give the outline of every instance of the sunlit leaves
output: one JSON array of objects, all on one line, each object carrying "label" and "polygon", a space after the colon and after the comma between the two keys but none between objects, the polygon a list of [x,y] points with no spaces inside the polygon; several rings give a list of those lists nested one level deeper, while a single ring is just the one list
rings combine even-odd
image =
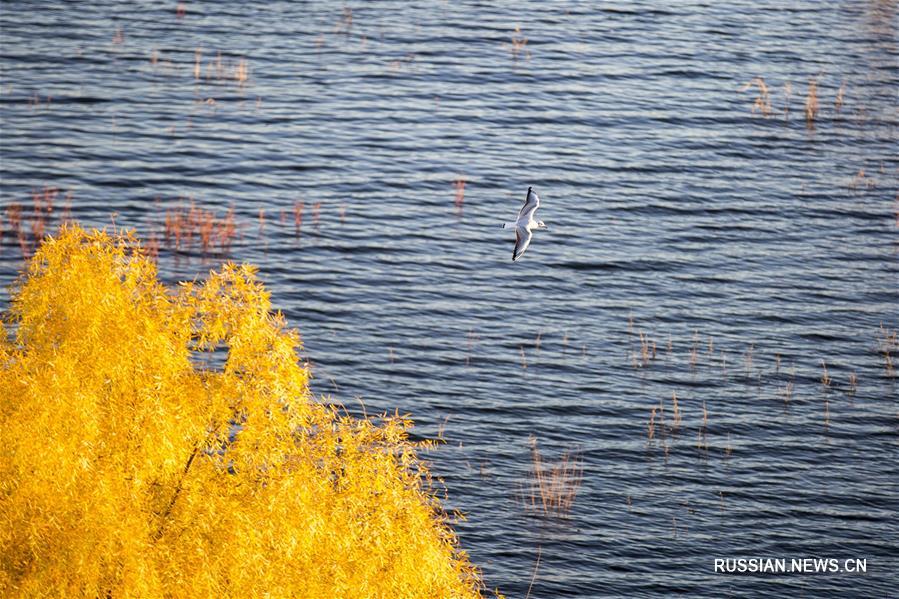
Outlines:
[{"label": "sunlit leaves", "polygon": [[15,291],[0,346],[0,595],[121,596],[196,596],[411,597],[478,596],[479,580],[439,509],[426,469],[406,436],[412,422],[398,416],[376,422],[355,419],[311,400],[307,370],[297,362],[298,336],[271,307],[270,298],[251,267],[227,264],[201,281],[170,288],[158,283],[156,269],[131,234],[110,234],[71,227],[41,245]]}]

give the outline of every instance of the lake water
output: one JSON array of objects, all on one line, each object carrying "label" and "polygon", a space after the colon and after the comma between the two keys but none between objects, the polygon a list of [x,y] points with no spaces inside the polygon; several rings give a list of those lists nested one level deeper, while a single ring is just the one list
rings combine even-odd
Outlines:
[{"label": "lake water", "polygon": [[[159,242],[159,264],[165,281],[191,279],[222,263],[193,244],[164,243],[164,216],[192,203],[221,217],[232,207],[238,234],[226,257],[257,264],[275,305],[300,329],[319,392],[359,414],[398,410],[415,418],[417,436],[448,441],[427,455],[448,488],[447,506],[468,515],[456,528],[488,586],[515,598],[525,596],[541,552],[531,597],[653,596],[682,590],[692,596],[887,596],[898,580],[899,349],[886,338],[899,327],[899,21],[896,1],[762,2],[376,2],[188,2],[179,17],[176,2],[2,3],[0,16],[1,283],[12,282],[23,256],[7,217],[17,203],[27,231],[34,190],[58,189],[50,226],[67,210],[84,225],[123,225]],[[570,449],[583,458],[583,482],[568,514],[545,515],[528,507],[532,436],[549,463]],[[866,558],[867,574],[715,574],[714,558]],[[499,226],[514,218],[530,185],[539,192],[546,224],[520,262],[511,262],[513,235]],[[818,110],[811,124],[804,117],[811,79],[817,87]],[[676,392],[681,424],[674,426],[672,395]]]}]

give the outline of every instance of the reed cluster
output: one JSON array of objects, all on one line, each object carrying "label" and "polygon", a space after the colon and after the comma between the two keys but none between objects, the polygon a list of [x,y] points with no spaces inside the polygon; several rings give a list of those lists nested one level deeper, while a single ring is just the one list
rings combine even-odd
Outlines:
[{"label": "reed cluster", "polygon": [[[780,113],[788,120],[791,110],[791,102],[793,87],[791,82],[784,82],[782,96],[782,106],[779,110],[774,107],[774,93],[762,76],[754,78],[739,88],[737,92],[745,92],[753,88],[757,89],[757,96],[753,99],[750,109],[751,114],[758,114],[764,118],[772,117]],[[806,124],[809,129],[813,129],[820,116],[819,84],[817,76],[809,79],[804,102],[804,115]],[[847,88],[846,80],[842,80],[835,94],[832,115],[835,117],[841,113],[844,107]]]},{"label": "reed cluster", "polygon": [[[641,420],[641,430],[645,430],[647,446],[664,449],[666,461],[674,439],[685,428],[680,399],[675,390],[671,396],[671,408],[666,407],[663,399],[650,407],[647,420]],[[774,352],[772,368],[768,370],[760,365],[756,355],[756,343],[749,341],[743,355],[743,367],[747,382],[757,382],[760,393],[763,381],[776,381],[779,385],[772,390],[772,395],[782,399],[785,410],[793,400],[796,390],[796,367],[791,365],[787,372],[781,373],[783,358],[780,352]],[[860,385],[856,370],[849,370],[843,385],[836,381],[827,360],[821,358],[819,380],[823,394],[825,427],[829,428],[831,423],[830,403],[834,389],[839,389],[849,398],[854,398]],[[876,352],[882,359],[885,376],[889,378],[897,376],[894,361],[899,348],[899,332],[881,324],[876,337]],[[633,316],[628,316],[627,332],[632,342],[635,337],[639,340],[639,349],[630,349],[630,358],[634,368],[650,364],[654,357],[654,343],[650,337],[635,327]],[[693,371],[703,355],[711,364],[716,352],[714,340],[710,335],[705,343],[706,351],[700,352],[700,334],[697,329],[693,333],[688,355],[681,361]],[[696,430],[696,447],[707,453],[710,447],[709,412],[705,401],[702,401],[702,419]],[[723,450],[724,458],[729,457],[733,452],[730,433],[728,433],[726,445]],[[721,350],[717,350],[721,357],[722,370],[727,380],[726,354]],[[674,344],[669,334],[668,343],[668,355],[672,355]]]},{"label": "reed cluster", "polygon": [[46,186],[32,191],[31,205],[30,209],[18,202],[10,202],[0,216],[0,249],[8,236],[12,245],[17,245],[23,258],[28,258],[34,249],[43,239],[48,229],[58,222],[67,222],[71,217],[71,207],[72,191],[68,192],[65,197],[65,204],[63,210],[59,212],[57,203],[61,194],[61,190],[54,186]]},{"label": "reed cluster", "polygon": [[[666,409],[662,398],[657,405],[651,407],[647,430],[647,445],[661,444],[667,461],[673,438],[680,433],[683,428],[683,417],[676,391],[672,392],[670,419],[666,419]],[[703,424],[703,429],[707,424],[707,412]]]},{"label": "reed cluster", "polygon": [[656,360],[658,353],[657,342],[648,335],[642,331],[638,331],[639,351],[631,351],[631,363],[634,368],[645,368],[649,366]]},{"label": "reed cluster", "polygon": [[240,89],[245,86],[249,79],[249,64],[246,58],[241,57],[235,61],[224,60],[221,50],[217,52],[215,57],[206,62],[204,70],[203,48],[195,48],[193,75],[196,82],[204,79],[208,82],[214,81],[221,82],[234,81]]},{"label": "reed cluster", "polygon": [[771,97],[769,89],[767,85],[762,77],[756,77],[739,89],[740,92],[744,92],[755,86],[758,90],[758,94],[753,103],[751,111],[755,113],[757,112],[766,118],[772,114]]},{"label": "reed cluster", "polygon": [[530,487],[528,499],[529,507],[545,514],[553,514],[558,515],[565,514],[571,510],[578,492],[583,480],[583,459],[579,452],[565,451],[559,459],[553,462],[546,462],[539,451],[536,438],[531,437],[530,441],[531,447],[532,465],[530,479]]},{"label": "reed cluster", "polygon": [[203,255],[216,254],[227,255],[230,251],[231,245],[238,234],[234,208],[230,208],[224,217],[218,218],[214,211],[198,208],[192,201],[189,206],[180,206],[166,211],[164,219],[164,239],[166,246],[177,251],[188,251],[198,246]]},{"label": "reed cluster", "polygon": [[872,189],[876,187],[876,182],[874,177],[867,175],[864,168],[860,168],[856,175],[851,180],[849,184],[849,189],[854,192],[860,189]]},{"label": "reed cluster", "polygon": [[[233,206],[221,215],[212,210],[199,207],[192,198],[183,198],[176,206],[165,209],[161,219],[153,222],[153,229],[148,233],[144,248],[150,256],[157,256],[161,246],[178,253],[198,252],[204,256],[229,256],[235,240],[242,237],[249,223],[245,216],[242,221]],[[28,258],[47,232],[59,225],[71,222],[72,191],[64,193],[53,185],[32,191],[31,203],[9,202],[0,212],[0,251],[9,246],[17,246],[23,258]],[[286,229],[292,225],[294,237],[301,237],[305,214],[311,212],[312,225],[317,233],[322,223],[322,202],[316,200],[307,207],[306,202],[297,200],[290,209],[280,210],[280,218],[273,223]],[[259,208],[257,220],[259,238],[267,244],[270,239],[267,230],[270,220],[265,208]],[[346,220],[346,204],[337,209],[341,224]],[[112,213],[110,216],[114,227],[117,213]]]},{"label": "reed cluster", "polygon": [[340,19],[336,23],[334,29],[334,33],[343,33],[348,35],[351,31],[353,24],[353,12],[352,8],[344,5]]},{"label": "reed cluster", "polygon": [[511,51],[514,58],[516,59],[523,54],[526,58],[530,59],[530,54],[527,48],[528,39],[522,34],[520,26],[516,25],[512,36],[511,37]]}]

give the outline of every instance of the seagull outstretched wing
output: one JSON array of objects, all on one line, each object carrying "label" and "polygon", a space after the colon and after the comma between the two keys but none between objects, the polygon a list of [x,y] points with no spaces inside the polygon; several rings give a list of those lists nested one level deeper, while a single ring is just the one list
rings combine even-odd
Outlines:
[{"label": "seagull outstretched wing", "polygon": [[528,247],[531,241],[532,235],[531,231],[525,226],[520,225],[516,227],[516,243],[513,252],[513,261],[516,261],[525,251]]},{"label": "seagull outstretched wing", "polygon": [[537,193],[533,191],[531,187],[529,187],[524,205],[522,207],[518,215],[518,222],[525,225],[531,218],[535,210],[539,207],[540,201]]}]

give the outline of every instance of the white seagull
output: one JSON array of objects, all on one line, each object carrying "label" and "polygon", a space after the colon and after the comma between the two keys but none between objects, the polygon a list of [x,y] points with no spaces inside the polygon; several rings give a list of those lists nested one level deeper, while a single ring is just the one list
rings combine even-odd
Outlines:
[{"label": "white seagull", "polygon": [[516,221],[503,224],[503,228],[514,228],[516,233],[516,241],[513,253],[513,262],[521,257],[531,242],[532,234],[532,229],[539,228],[547,228],[543,221],[534,219],[534,214],[540,204],[539,196],[529,186],[525,202],[519,213]]}]

